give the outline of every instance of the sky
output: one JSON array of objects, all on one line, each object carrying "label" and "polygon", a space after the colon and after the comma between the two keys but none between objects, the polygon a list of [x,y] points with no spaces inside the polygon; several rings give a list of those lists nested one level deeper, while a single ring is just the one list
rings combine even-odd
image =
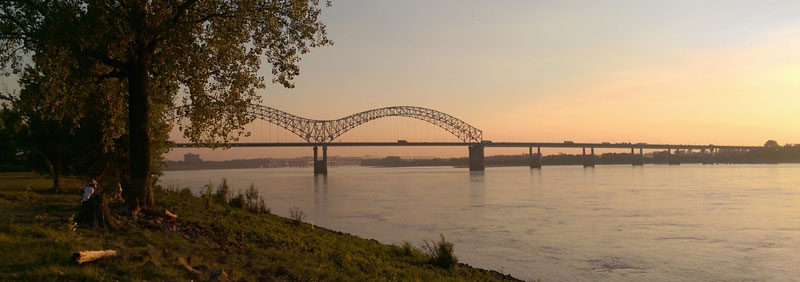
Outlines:
[{"label": "sky", "polygon": [[[311,119],[333,119],[382,106],[409,105],[425,107],[445,112],[483,130],[484,139],[499,141],[677,143],[735,145],[760,145],[770,138],[782,144],[800,142],[800,1],[333,1],[333,6],[323,10],[322,20],[334,45],[311,50],[300,63],[301,72],[292,90],[273,85],[259,91],[265,105]],[[452,141],[445,131],[417,121],[393,118],[373,121],[342,137],[347,141],[391,141],[398,138],[413,141]],[[199,152],[204,160],[267,157],[310,156],[311,148],[227,149],[223,150],[177,149],[167,154],[167,159],[181,159],[185,152]],[[467,148],[336,148],[329,151],[332,156],[466,156]],[[260,142],[299,141],[289,133],[261,121],[247,127],[254,134],[242,140]],[[487,149],[487,154],[522,154],[526,149]],[[261,72],[269,79],[269,65],[264,65]],[[173,132],[173,140],[183,141],[178,132]]]},{"label": "sky", "polygon": [[[800,1],[336,1],[322,13],[334,45],[313,50],[301,63],[301,73],[293,90],[273,85],[262,91],[263,104],[301,116],[316,119],[334,119],[368,109],[397,105],[423,106],[451,114],[484,131],[484,138],[496,141],[587,142],[626,142],[759,145],[772,138],[782,143],[800,143]],[[329,154],[347,156],[466,156],[466,148],[334,148]],[[371,130],[389,142],[396,138],[425,142],[427,136],[404,127],[416,128],[429,136],[432,129],[423,122],[377,120]],[[223,159],[262,156],[284,157],[310,155],[310,149],[263,148],[259,149],[197,150],[204,159]],[[296,141],[263,124],[253,123],[250,142]],[[347,142],[371,139],[368,128],[353,132]],[[522,154],[526,149],[487,149],[487,154]],[[174,150],[167,158],[177,159],[190,150]],[[392,127],[403,127],[393,137],[384,131]]]}]

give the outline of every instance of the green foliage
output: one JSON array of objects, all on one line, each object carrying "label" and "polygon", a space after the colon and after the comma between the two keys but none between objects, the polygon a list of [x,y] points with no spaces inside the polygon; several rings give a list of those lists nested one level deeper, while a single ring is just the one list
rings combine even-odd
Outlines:
[{"label": "green foliage", "polygon": [[270,213],[270,209],[266,205],[263,198],[261,198],[253,183],[251,184],[245,193],[246,204],[246,208],[252,212],[261,213]]},{"label": "green foliage", "polygon": [[205,201],[205,205],[206,207],[210,207],[212,203],[214,197],[213,190],[213,185],[211,181],[209,179],[209,183],[203,186],[201,193],[201,198]]},{"label": "green foliage", "polygon": [[235,196],[229,199],[228,205],[234,208],[240,208],[238,209],[246,208],[245,196],[240,193]]},{"label": "green foliage", "polygon": [[318,1],[266,0],[217,1],[213,0],[191,0],[119,1],[111,3],[91,0],[59,1],[32,0],[28,1],[0,1],[0,74],[22,74],[23,91],[32,90],[43,97],[33,104],[48,108],[39,112],[48,127],[53,123],[58,131],[86,128],[77,124],[91,124],[85,138],[76,143],[90,150],[62,150],[61,143],[51,141],[59,151],[46,161],[58,167],[65,152],[81,152],[95,159],[77,172],[83,174],[102,175],[112,183],[118,178],[125,184],[126,201],[153,206],[151,175],[159,172],[160,157],[170,148],[167,139],[175,100],[182,98],[187,107],[177,114],[188,118],[188,123],[180,126],[185,135],[193,141],[219,146],[248,134],[243,126],[253,120],[246,112],[248,105],[261,100],[255,89],[267,87],[259,73],[263,61],[272,68],[272,81],[289,88],[293,87],[292,79],[299,74],[300,57],[315,47],[332,44],[319,17],[321,11]]},{"label": "green foliage", "polygon": [[430,256],[430,262],[434,265],[441,268],[447,269],[458,265],[458,261],[454,254],[453,245],[452,243],[445,240],[444,236],[440,234],[441,241],[428,240],[424,240],[421,246],[423,251]]},{"label": "green foliage", "polygon": [[420,252],[419,250],[412,246],[410,242],[406,241],[403,241],[400,247],[402,251],[401,254],[405,256],[413,256]]},{"label": "green foliage", "polygon": [[298,207],[291,207],[290,210],[290,217],[294,222],[295,224],[299,224],[303,222],[306,218],[306,216],[304,212]]},{"label": "green foliage", "polygon": [[20,146],[23,146],[18,139],[18,135],[17,132],[22,125],[21,119],[17,113],[10,110],[4,102],[0,107],[0,172],[18,171],[27,170],[28,168],[24,158],[20,157],[19,153],[21,152]]},{"label": "green foliage", "polygon": [[223,178],[221,183],[218,185],[213,198],[215,203],[223,205],[227,203],[229,198],[230,188],[227,182],[227,178]]},{"label": "green foliage", "polygon": [[[217,186],[216,190],[212,190],[214,186],[210,179],[208,184],[204,185],[201,191],[201,198],[205,201],[207,208],[212,205],[227,206],[234,208],[243,209],[256,213],[270,213],[270,209],[266,205],[264,199],[260,197],[258,192],[255,188],[254,184],[251,184],[244,194],[240,192],[236,193],[235,195],[231,193],[231,188],[228,183],[226,178],[223,178]],[[181,192],[190,195],[192,194],[189,190],[184,188]],[[176,188],[171,188],[166,190],[178,191]]]}]

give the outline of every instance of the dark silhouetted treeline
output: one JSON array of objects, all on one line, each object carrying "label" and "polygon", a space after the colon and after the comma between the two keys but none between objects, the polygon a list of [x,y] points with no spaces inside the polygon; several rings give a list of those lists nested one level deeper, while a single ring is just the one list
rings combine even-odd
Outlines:
[{"label": "dark silhouetted treeline", "polygon": [[[650,152],[644,155],[644,164],[666,164],[671,160],[681,163],[746,163],[750,164],[761,163],[765,164],[786,163],[800,163],[800,145],[786,145],[784,146],[766,146],[745,151],[733,150],[720,150],[713,155],[706,151],[673,150],[669,155],[667,151]],[[401,167],[406,166],[468,166],[468,158],[403,159],[396,156],[391,156],[381,159],[368,159],[360,161],[362,166]],[[485,165],[490,166],[526,166],[530,164],[529,154],[522,155],[498,155],[485,157]],[[563,154],[542,156],[542,165],[582,165],[585,157],[580,154]],[[641,157],[637,154],[633,156],[629,153],[605,153],[594,156],[596,165],[609,164],[631,164],[635,159]]]}]

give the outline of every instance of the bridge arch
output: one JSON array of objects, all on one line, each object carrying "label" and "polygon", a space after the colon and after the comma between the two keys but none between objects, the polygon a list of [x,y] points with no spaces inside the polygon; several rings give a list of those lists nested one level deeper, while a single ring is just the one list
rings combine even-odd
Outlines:
[{"label": "bridge arch", "polygon": [[482,139],[482,131],[457,118],[445,113],[431,109],[413,106],[391,106],[364,111],[334,120],[315,120],[297,116],[277,109],[261,105],[253,104],[248,107],[248,113],[256,118],[261,119],[284,128],[310,143],[326,143],[331,142],[353,128],[373,120],[386,117],[408,117],[428,122],[445,130],[467,143],[479,143]]},{"label": "bridge arch", "polygon": [[[247,114],[251,116],[271,123],[286,129],[310,143],[327,143],[331,142],[353,128],[373,120],[386,117],[406,117],[421,120],[437,126],[449,132],[466,143],[478,143],[482,141],[482,131],[455,117],[439,111],[422,107],[410,106],[391,106],[364,111],[334,120],[315,120],[297,116],[271,107],[255,104],[250,104],[247,109]],[[176,112],[179,116],[189,110],[190,105],[176,107]],[[174,115],[171,119],[178,117]]]}]

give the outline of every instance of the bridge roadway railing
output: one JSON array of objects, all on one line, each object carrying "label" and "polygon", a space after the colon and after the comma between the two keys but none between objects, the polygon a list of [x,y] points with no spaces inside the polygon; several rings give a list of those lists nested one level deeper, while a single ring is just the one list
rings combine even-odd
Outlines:
[{"label": "bridge roadway railing", "polygon": [[[715,151],[724,150],[748,150],[760,147],[756,146],[699,145],[685,144],[606,143],[558,143],[536,142],[483,142],[475,143],[453,142],[338,142],[316,143],[303,142],[287,143],[230,143],[230,147],[314,147],[314,174],[327,174],[327,147],[371,147],[415,146],[419,147],[434,146],[452,146],[469,147],[469,171],[484,171],[484,147],[509,148],[529,148],[530,168],[535,169],[541,168],[541,148],[583,148],[584,167],[595,167],[595,148],[610,149],[630,149],[633,157],[632,165],[644,165],[643,149],[667,150],[668,164],[673,165],[679,164],[678,158],[673,158],[672,150],[709,150],[713,156]],[[184,143],[176,143],[174,147],[181,148],[208,147],[202,144]],[[322,147],[322,159],[319,158],[318,147]],[[537,147],[537,154],[533,154],[533,147]],[[634,149],[639,149],[638,158]],[[586,154],[589,147],[590,155]]]},{"label": "bridge roadway railing", "polygon": [[[455,146],[466,147],[479,145],[485,147],[511,148],[515,147],[520,148],[530,147],[553,148],[585,148],[608,149],[660,149],[664,150],[669,149],[680,149],[684,150],[689,149],[695,150],[710,149],[730,149],[747,150],[761,147],[759,146],[745,146],[711,145],[673,144],[632,144],[614,143],[610,144],[602,143],[557,143],[535,142],[495,142],[475,143],[453,142],[339,142],[319,143],[297,142],[285,142],[283,143],[230,143],[231,147],[304,147],[325,146],[334,147],[338,146],[343,147],[382,147],[405,146],[416,146],[420,147],[429,146]],[[202,144],[186,143],[176,143],[174,147],[181,148],[207,147]]]}]

